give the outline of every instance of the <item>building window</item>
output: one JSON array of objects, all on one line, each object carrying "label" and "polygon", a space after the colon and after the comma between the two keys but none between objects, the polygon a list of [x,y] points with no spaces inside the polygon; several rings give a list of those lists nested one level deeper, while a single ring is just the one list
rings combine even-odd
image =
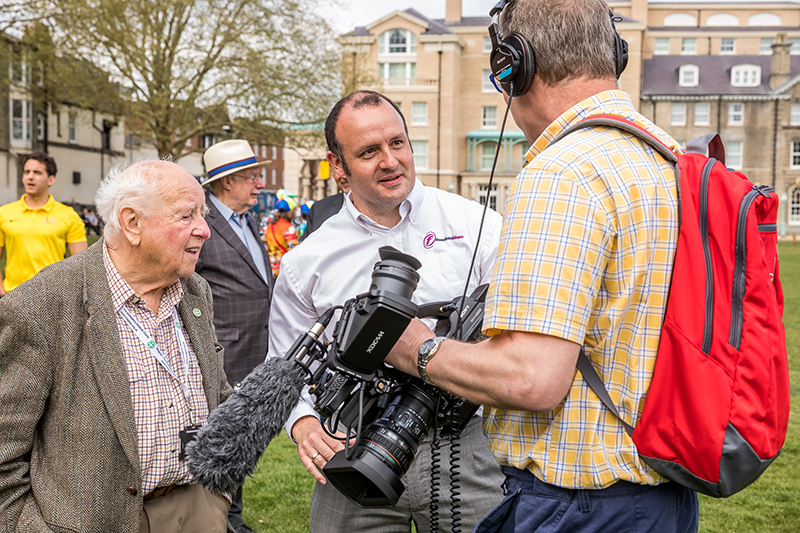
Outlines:
[{"label": "building window", "polygon": [[735,39],[731,38],[721,38],[720,53],[723,54],[735,54]]},{"label": "building window", "polygon": [[800,223],[800,187],[797,187],[792,190],[791,195],[789,217],[789,222],[795,224]]},{"label": "building window", "polygon": [[428,104],[425,102],[412,102],[412,110],[411,125],[418,126],[426,126],[427,124],[428,108],[427,110]]},{"label": "building window", "polygon": [[277,173],[275,168],[271,169],[271,184],[273,185],[277,185]]},{"label": "building window", "polygon": [[12,99],[11,102],[12,111],[11,116],[12,140],[17,141],[21,141],[27,143],[31,141],[31,113],[32,103],[26,100],[18,99]]},{"label": "building window", "polygon": [[45,139],[45,119],[42,113],[37,113],[37,140],[41,141]]},{"label": "building window", "polygon": [[497,106],[483,106],[482,111],[482,128],[497,128]]},{"label": "building window", "polygon": [[664,26],[696,26],[697,24],[696,17],[688,13],[676,13],[668,15],[664,18]]},{"label": "building window", "polygon": [[760,41],[760,55],[772,55],[772,45],[774,42],[774,38],[762,38]]},{"label": "building window", "polygon": [[699,80],[699,67],[695,65],[682,65],[679,70],[679,85],[682,87],[694,87],[698,86]]},{"label": "building window", "polygon": [[695,103],[694,110],[694,125],[699,126],[706,126],[710,124],[710,103],[706,102]]},{"label": "building window", "polygon": [[413,152],[415,169],[419,170],[424,170],[428,168],[428,141],[411,141]]},{"label": "building window", "polygon": [[677,126],[684,126],[686,123],[686,103],[674,102],[671,105],[671,119],[670,124]]},{"label": "building window", "polygon": [[487,185],[479,185],[479,196],[478,200],[481,205],[486,205],[487,199],[487,192],[488,194],[488,203],[490,209],[497,210],[497,184],[491,186],[493,187],[490,192]]},{"label": "building window", "polygon": [[745,64],[734,66],[731,70],[731,85],[735,87],[757,87],[761,85],[761,67],[757,65]]},{"label": "building window", "polygon": [[749,17],[748,22],[748,26],[781,26],[782,22],[781,17],[775,14],[771,13],[759,13]]},{"label": "building window", "polygon": [[735,126],[740,126],[744,124],[744,103],[730,103],[728,111],[728,125]]},{"label": "building window", "polygon": [[395,29],[382,33],[379,38],[379,54],[413,54],[417,52],[417,38],[415,34],[407,30],[399,29]]},{"label": "building window", "polygon": [[263,158],[267,158],[267,151],[268,147],[266,145],[262,145],[261,148],[261,157]]},{"label": "building window", "polygon": [[695,38],[683,38],[681,45],[681,54],[688,55],[695,55],[697,52],[697,46]]},{"label": "building window", "polygon": [[491,38],[487,36],[483,36],[483,44],[482,51],[485,53],[489,53],[492,51],[493,47],[492,48]]},{"label": "building window", "polygon": [[481,151],[480,170],[487,171],[491,170],[493,164],[496,151],[497,147],[497,143],[486,142],[481,145]]},{"label": "building window", "polygon": [[800,38],[790,38],[786,41],[791,44],[790,53],[792,55],[800,55]]},{"label": "building window", "polygon": [[791,144],[791,162],[790,167],[794,169],[800,168],[800,141],[793,141]]},{"label": "building window", "polygon": [[485,69],[482,72],[482,92],[489,92],[493,93],[497,91],[489,78],[491,74],[491,70]]},{"label": "building window", "polygon": [[215,142],[214,135],[212,134],[207,134],[203,135],[203,148],[206,149],[212,146]]},{"label": "building window", "polygon": [[654,46],[654,55],[668,55],[670,52],[670,38],[656,38]]},{"label": "building window", "polygon": [[713,14],[708,17],[706,22],[706,26],[728,27],[732,27],[739,26],[740,22],[738,16],[728,13],[716,13],[718,14]]},{"label": "building window", "polygon": [[72,176],[72,183],[75,185],[79,185],[81,182],[81,173],[77,171],[73,171]]},{"label": "building window", "polygon": [[792,103],[791,106],[790,125],[800,125],[800,103]]},{"label": "building window", "polygon": [[76,119],[76,113],[69,113],[68,118],[69,116],[68,123],[68,139],[70,143],[77,143],[78,139]]},{"label": "building window", "polygon": [[277,146],[273,146],[272,149],[272,157],[273,159],[277,159],[278,157],[278,153]]},{"label": "building window", "polygon": [[409,85],[411,81],[416,79],[416,63],[405,62],[407,63],[400,62],[402,63],[379,63],[381,77],[387,85]]},{"label": "building window", "polygon": [[726,149],[726,163],[728,167],[735,169],[741,169],[743,166],[743,141],[728,141]]}]

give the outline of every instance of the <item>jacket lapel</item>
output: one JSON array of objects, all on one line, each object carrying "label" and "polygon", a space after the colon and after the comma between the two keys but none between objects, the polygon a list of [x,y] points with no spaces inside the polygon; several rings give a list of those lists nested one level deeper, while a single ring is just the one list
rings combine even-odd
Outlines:
[{"label": "jacket lapel", "polygon": [[[207,205],[209,209],[207,220],[209,224],[214,230],[216,234],[224,239],[228,244],[232,248],[240,255],[245,262],[254,272],[261,281],[269,285],[268,281],[264,280],[258,270],[246,246],[236,234],[230,224],[219,212],[211,201],[207,198]],[[259,241],[257,231],[254,231],[254,221],[251,221],[250,230],[255,232],[254,233]],[[262,245],[262,256],[267,254]],[[268,276],[271,271],[267,262],[267,270]]]},{"label": "jacket lapel", "polygon": [[120,443],[135,472],[141,473],[138,452],[136,426],[127,372],[109,286],[103,262],[102,239],[85,253],[84,270],[84,303],[89,316],[86,325],[87,342],[91,363],[100,394]]}]

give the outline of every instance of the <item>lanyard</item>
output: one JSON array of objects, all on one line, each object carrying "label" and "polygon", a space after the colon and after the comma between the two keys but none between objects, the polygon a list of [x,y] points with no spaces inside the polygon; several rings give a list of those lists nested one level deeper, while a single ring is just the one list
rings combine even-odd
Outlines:
[{"label": "lanyard", "polygon": [[[141,324],[133,317],[128,309],[123,305],[120,309],[120,313],[125,320],[140,340],[148,349],[156,360],[170,375],[179,384],[189,411],[190,423],[194,425],[193,418],[193,409],[189,387],[177,376],[171,365],[153,338],[149,335]],[[177,309],[173,307],[173,320],[181,356],[184,366],[186,378],[189,379],[189,365],[190,355],[187,343],[180,325]]]}]

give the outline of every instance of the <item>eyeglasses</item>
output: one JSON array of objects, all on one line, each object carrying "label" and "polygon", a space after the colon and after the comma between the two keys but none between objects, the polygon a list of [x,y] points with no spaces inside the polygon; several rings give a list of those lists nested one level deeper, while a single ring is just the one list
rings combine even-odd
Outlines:
[{"label": "eyeglasses", "polygon": [[501,86],[492,73],[488,77],[494,87],[498,92],[502,94],[503,92],[503,88],[502,90]]},{"label": "eyeglasses", "polygon": [[249,182],[253,183],[258,179],[262,176],[261,175],[260,172],[256,171],[255,172],[245,173],[236,173],[233,175],[244,179],[249,181]]}]

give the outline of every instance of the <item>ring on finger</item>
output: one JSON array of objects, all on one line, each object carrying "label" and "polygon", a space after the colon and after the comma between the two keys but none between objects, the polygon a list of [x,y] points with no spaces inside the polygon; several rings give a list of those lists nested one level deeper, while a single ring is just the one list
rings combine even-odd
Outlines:
[{"label": "ring on finger", "polygon": [[318,451],[317,453],[316,451],[311,457],[312,461],[316,461],[315,460],[319,455]]}]

